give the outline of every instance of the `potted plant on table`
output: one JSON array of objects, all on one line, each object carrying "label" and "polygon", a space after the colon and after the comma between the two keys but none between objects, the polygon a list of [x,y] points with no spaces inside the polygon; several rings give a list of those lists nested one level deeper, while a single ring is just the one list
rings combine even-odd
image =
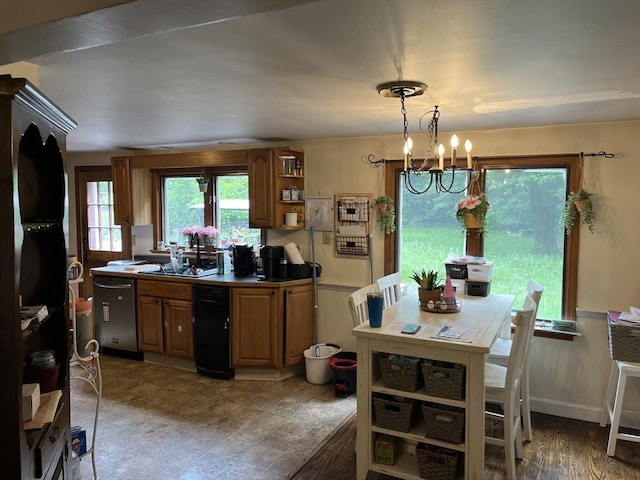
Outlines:
[{"label": "potted plant on table", "polygon": [[591,195],[586,189],[581,188],[578,190],[570,193],[565,203],[565,207],[563,215],[563,221],[565,226],[566,234],[569,235],[574,227],[578,214],[580,218],[579,224],[588,226],[590,232],[594,233],[594,228],[593,224],[595,217],[593,210],[593,205],[591,199],[590,200]]},{"label": "potted plant on table", "polygon": [[420,305],[422,307],[426,307],[428,302],[435,302],[441,299],[443,284],[442,279],[439,272],[432,270],[426,271],[423,269],[419,272],[413,271],[411,277],[419,286],[418,292]]},{"label": "potted plant on table", "polygon": [[377,222],[382,232],[386,234],[390,234],[396,230],[395,221],[395,215],[394,200],[390,197],[386,195],[382,195],[374,199],[374,203],[376,204],[378,212],[377,213]]},{"label": "potted plant on table", "polygon": [[478,234],[485,234],[485,222],[487,213],[491,207],[490,203],[484,192],[477,195],[468,195],[458,201],[455,207],[456,217],[463,227],[464,228],[475,228],[479,230]]}]

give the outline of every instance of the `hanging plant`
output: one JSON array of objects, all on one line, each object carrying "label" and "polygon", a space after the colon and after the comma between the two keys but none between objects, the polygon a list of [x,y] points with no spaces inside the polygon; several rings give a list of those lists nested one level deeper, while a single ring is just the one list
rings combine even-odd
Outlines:
[{"label": "hanging plant", "polygon": [[580,153],[580,186],[579,190],[571,192],[566,201],[563,216],[563,221],[565,226],[566,234],[570,235],[579,215],[579,225],[586,225],[591,233],[594,233],[594,225],[595,215],[593,211],[593,205],[591,199],[591,193],[587,190],[584,175],[584,154]]},{"label": "hanging plant", "polygon": [[594,233],[594,225],[595,215],[593,211],[593,205],[590,199],[591,195],[585,188],[581,188],[577,191],[572,191],[569,195],[565,203],[565,207],[563,217],[566,233],[569,236],[579,216],[579,225],[586,225],[591,233]]},{"label": "hanging plant", "polygon": [[455,206],[455,212],[456,218],[464,229],[469,228],[477,228],[479,236],[486,234],[485,225],[487,212],[491,209],[491,205],[484,193],[477,195],[468,195],[458,201]]},{"label": "hanging plant", "polygon": [[204,173],[202,173],[201,176],[196,178],[196,181],[199,185],[199,190],[204,193],[207,192],[208,186],[208,178],[204,176]]},{"label": "hanging plant", "polygon": [[377,222],[382,232],[386,234],[390,234],[396,230],[394,201],[390,196],[382,195],[373,200],[377,207]]}]

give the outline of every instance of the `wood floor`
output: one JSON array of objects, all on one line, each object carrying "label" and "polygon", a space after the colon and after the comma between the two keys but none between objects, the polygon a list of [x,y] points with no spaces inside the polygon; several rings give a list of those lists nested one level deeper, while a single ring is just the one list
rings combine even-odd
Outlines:
[{"label": "wood floor", "polygon": [[[640,444],[626,441],[617,441],[616,456],[612,458],[606,455],[609,427],[603,428],[597,424],[541,414],[533,413],[534,435],[533,442],[525,444],[523,460],[517,462],[517,480],[640,480]],[[356,431],[354,414],[327,442],[292,478],[292,480],[354,480],[356,476],[355,435]],[[501,480],[505,479],[503,449],[493,446],[487,446],[486,453],[484,480]],[[392,477],[370,474],[367,480],[391,480]]]}]

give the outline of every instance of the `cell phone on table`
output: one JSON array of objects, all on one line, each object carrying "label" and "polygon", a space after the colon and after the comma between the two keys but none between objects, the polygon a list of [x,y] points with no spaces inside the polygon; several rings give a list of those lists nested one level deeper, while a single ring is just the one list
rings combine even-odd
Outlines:
[{"label": "cell phone on table", "polygon": [[415,334],[419,331],[421,327],[420,325],[413,324],[410,324],[406,325],[402,328],[401,333],[408,334]]}]

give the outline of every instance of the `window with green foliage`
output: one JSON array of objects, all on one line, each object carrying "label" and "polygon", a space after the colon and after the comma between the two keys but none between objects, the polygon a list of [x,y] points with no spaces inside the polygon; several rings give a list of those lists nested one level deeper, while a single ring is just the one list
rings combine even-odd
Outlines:
[{"label": "window with green foliage", "polygon": [[484,257],[495,262],[496,273],[491,283],[491,292],[516,294],[515,305],[522,305],[525,297],[527,281],[533,279],[545,287],[538,311],[538,318],[549,319],[562,319],[562,294],[565,242],[565,236],[562,218],[567,190],[567,172],[565,168],[488,168],[485,172],[485,193],[490,200],[492,207],[487,219],[487,234],[484,240]]},{"label": "window with green foliage", "polygon": [[216,244],[224,248],[232,244],[247,244],[256,246],[260,245],[260,229],[253,229],[248,227],[248,176],[243,174],[226,173],[218,174],[213,173],[205,175],[209,182],[207,192],[201,192],[196,178],[201,174],[193,174],[182,176],[162,175],[161,180],[162,229],[164,242],[176,242],[180,245],[186,245],[187,239],[182,232],[187,227],[212,225],[220,231]]},{"label": "window with green foliage", "polygon": [[[533,279],[545,287],[538,313],[540,319],[575,319],[578,237],[577,228],[569,237],[564,233],[562,215],[567,194],[579,180],[577,174],[577,156],[551,156],[543,157],[480,159],[480,183],[491,204],[491,208],[486,218],[486,233],[479,242],[481,255],[494,262],[493,275],[490,292],[516,295],[515,306],[521,305],[525,297],[528,280]],[[436,193],[433,188],[425,194],[415,195],[406,190],[402,181],[401,164],[388,166],[387,174],[396,174],[395,192],[386,192],[398,197],[398,225],[395,246],[391,250],[397,270],[401,272],[404,281],[412,285],[411,272],[416,269],[437,270],[445,274],[444,262],[448,255],[461,256],[468,253],[465,232],[455,218],[455,204],[465,194]],[[420,182],[430,180],[427,174]]]}]

